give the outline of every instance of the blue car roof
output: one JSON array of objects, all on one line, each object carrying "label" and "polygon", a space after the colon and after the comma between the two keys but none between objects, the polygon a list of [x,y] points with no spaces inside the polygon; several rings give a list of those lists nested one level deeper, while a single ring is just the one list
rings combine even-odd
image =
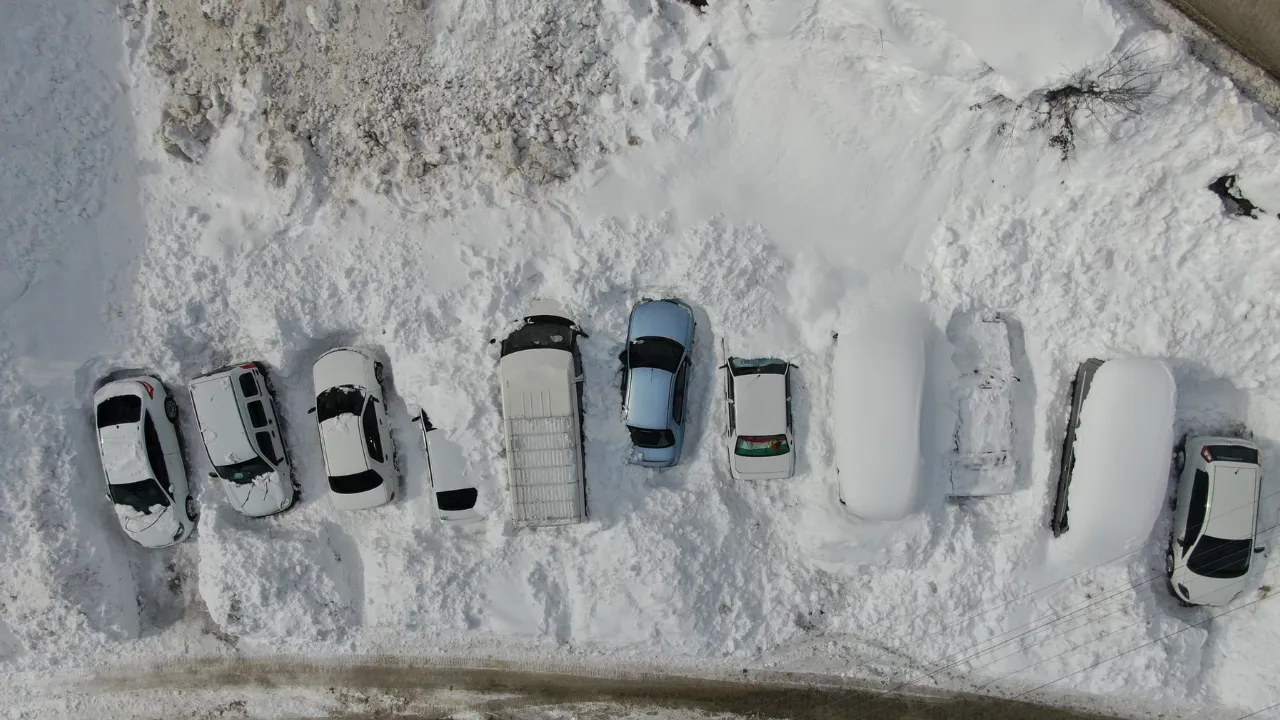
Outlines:
[{"label": "blue car roof", "polygon": [[631,315],[628,340],[651,336],[666,337],[683,344],[687,342],[693,320],[690,311],[682,305],[670,300],[659,300],[646,302],[636,306]]},{"label": "blue car roof", "polygon": [[669,413],[674,374],[657,368],[637,368],[631,370],[627,388],[627,424],[636,427],[650,429],[667,429],[671,423]]}]

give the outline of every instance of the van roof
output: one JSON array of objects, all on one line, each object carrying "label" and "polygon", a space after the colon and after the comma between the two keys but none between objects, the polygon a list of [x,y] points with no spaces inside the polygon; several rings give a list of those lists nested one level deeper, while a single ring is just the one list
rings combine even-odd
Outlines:
[{"label": "van roof", "polygon": [[257,453],[249,441],[233,381],[234,369],[224,373],[192,381],[190,390],[203,440],[211,461],[216,465],[227,465],[257,457]]}]

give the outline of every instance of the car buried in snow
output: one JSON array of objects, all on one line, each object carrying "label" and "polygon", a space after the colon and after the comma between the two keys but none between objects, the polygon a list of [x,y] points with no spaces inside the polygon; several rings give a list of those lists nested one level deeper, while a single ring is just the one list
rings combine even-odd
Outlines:
[{"label": "car buried in snow", "polygon": [[248,362],[221,368],[192,379],[189,386],[196,420],[207,455],[214,469],[209,475],[219,481],[233,509],[252,517],[262,517],[286,510],[293,504],[295,496],[292,470],[279,421],[275,401],[262,363]]},{"label": "car buried in snow", "polygon": [[512,523],[517,527],[557,526],[582,522],[588,518],[582,436],[582,387],[584,376],[577,340],[582,333],[562,306],[547,300],[537,300],[532,305],[518,327],[501,340],[499,370]]},{"label": "car buried in snow", "polygon": [[727,433],[729,440],[728,452],[731,476],[735,479],[746,480],[786,479],[794,475],[796,459],[791,410],[791,363],[774,358],[749,359],[730,357],[725,364],[726,374],[726,406],[728,422]]},{"label": "car buried in snow", "polygon": [[97,389],[93,398],[97,442],[107,487],[107,496],[123,529],[132,540],[148,548],[160,548],[182,541],[194,530],[197,518],[196,505],[191,497],[177,431],[178,406],[159,379],[147,374],[111,380]]},{"label": "car buried in snow", "polygon": [[308,412],[315,413],[326,473],[334,506],[343,510],[361,510],[381,506],[394,500],[400,480],[385,402],[383,365],[366,351],[355,348],[337,348],[322,355],[314,364],[312,373],[317,405]]},{"label": "car buried in snow", "polygon": [[1172,592],[1180,602],[1190,605],[1225,606],[1242,592],[1253,571],[1252,555],[1264,549],[1255,547],[1261,473],[1259,447],[1245,439],[1224,437],[1198,437],[1185,441],[1175,456],[1175,464],[1179,472],[1172,534],[1166,556],[1166,571]]},{"label": "car buried in snow", "polygon": [[675,466],[679,461],[685,436],[688,388],[696,326],[690,306],[677,299],[651,300],[646,299],[633,308],[629,321],[626,345],[621,356],[623,364],[623,416],[633,445],[628,461],[643,466],[661,468]]}]

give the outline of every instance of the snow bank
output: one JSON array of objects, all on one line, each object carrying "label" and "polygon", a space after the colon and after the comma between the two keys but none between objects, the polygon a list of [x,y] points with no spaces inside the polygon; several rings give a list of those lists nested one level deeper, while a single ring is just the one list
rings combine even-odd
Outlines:
[{"label": "snow bank", "polygon": [[1050,545],[1049,561],[1066,576],[1142,548],[1165,504],[1174,443],[1173,428],[1176,392],[1173,376],[1167,366],[1160,360],[1131,358],[1106,361],[1097,371],[1081,410],[1075,445],[1076,461],[1067,498],[1070,509],[1071,529]]},{"label": "snow bank", "polygon": [[326,527],[327,532],[285,531],[273,526],[271,519],[246,519],[227,506],[223,498],[215,494],[214,506],[204,506],[200,524],[199,547],[200,572],[199,591],[213,619],[226,633],[245,638],[316,640],[339,640],[360,623],[362,609],[359,605],[362,593],[359,555],[346,547],[334,548],[344,536],[336,527]]},{"label": "snow bank", "polygon": [[921,412],[925,367],[924,333],[920,316],[911,309],[875,309],[838,335],[832,371],[834,380],[833,402],[837,469],[843,502],[854,515],[867,520],[899,520],[912,512],[919,502],[921,462],[920,448]]}]

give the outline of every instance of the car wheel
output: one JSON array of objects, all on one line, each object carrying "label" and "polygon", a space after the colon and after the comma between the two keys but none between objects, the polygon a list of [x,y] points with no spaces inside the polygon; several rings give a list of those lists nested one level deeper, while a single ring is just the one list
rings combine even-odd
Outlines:
[{"label": "car wheel", "polygon": [[165,399],[164,404],[164,412],[167,419],[171,422],[176,422],[178,415],[178,408],[176,402],[170,397]]},{"label": "car wheel", "polygon": [[1180,448],[1175,452],[1174,463],[1176,469],[1179,474],[1183,472],[1185,465],[1185,448]]},{"label": "car wheel", "polygon": [[197,519],[198,515],[195,502],[193,497],[188,496],[185,501],[185,511],[189,520],[194,522]]},{"label": "car wheel", "polygon": [[1166,575],[1171,577],[1173,573],[1175,565],[1174,556],[1171,548],[1166,551],[1165,560],[1165,567]]},{"label": "car wheel", "polygon": [[375,380],[380,384],[382,384],[384,379],[384,368],[382,363],[378,362],[379,363],[375,363],[374,374]]}]

